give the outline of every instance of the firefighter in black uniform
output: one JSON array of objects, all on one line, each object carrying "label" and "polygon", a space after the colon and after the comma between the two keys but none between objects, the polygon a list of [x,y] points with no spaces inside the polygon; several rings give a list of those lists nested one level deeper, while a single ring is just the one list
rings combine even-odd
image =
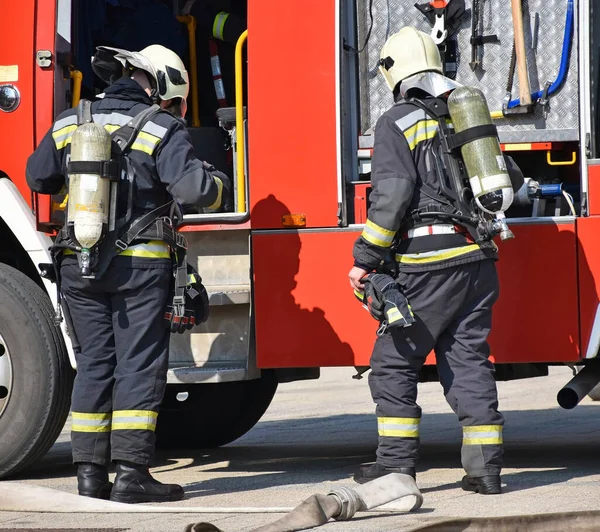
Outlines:
[{"label": "firefighter in black uniform", "polygon": [[[414,476],[418,455],[421,409],[416,402],[418,376],[428,354],[435,350],[439,375],[446,399],[458,417],[463,429],[462,464],[467,474],[462,481],[462,489],[485,494],[501,494],[502,438],[503,417],[499,411],[493,364],[489,360],[488,335],[491,327],[492,307],[498,296],[498,282],[495,264],[497,249],[492,240],[476,244],[464,227],[443,218],[418,218],[413,214],[425,211],[446,211],[448,206],[442,196],[435,161],[439,151],[438,121],[409,99],[417,96],[422,102],[437,97],[445,98],[458,84],[444,77],[438,48],[429,36],[407,26],[388,39],[382,50],[380,66],[396,103],[380,117],[375,128],[371,178],[373,188],[366,227],[354,246],[354,265],[349,274],[351,284],[358,292],[363,289],[362,278],[386,263],[394,246],[399,288],[409,301],[417,321],[409,327],[391,330],[377,338],[372,355],[369,383],[377,414],[379,439],[376,462],[359,470],[353,479],[363,483],[391,472],[401,472]],[[506,158],[513,189],[519,189],[524,177],[511,159]]]},{"label": "firefighter in black uniform", "polygon": [[[169,329],[165,327],[164,319],[173,280],[172,251],[165,240],[135,240],[110,260],[104,272],[91,279],[82,276],[77,252],[65,251],[60,268],[61,290],[79,346],[76,350],[77,373],[72,398],[72,440],[73,462],[78,464],[78,489],[80,495],[128,503],[180,500],[185,495],[181,486],[161,484],[150,475],[148,467],[153,457],[158,410],[165,390],[168,363]],[[230,186],[227,177],[196,157],[187,130],[181,118],[185,113],[188,90],[188,75],[180,58],[173,52],[159,45],[152,45],[137,53],[99,47],[93,62],[94,71],[109,85],[103,96],[90,104],[92,121],[111,132],[129,123],[131,119],[154,104],[161,107],[141,128],[126,156],[133,179],[133,199],[131,223],[121,229],[120,238],[140,218],[172,200],[185,207],[219,209],[223,195]],[[62,113],[28,160],[26,172],[29,188],[39,193],[56,195],[64,186],[73,135],[78,123],[77,108]],[[111,460],[117,464],[114,487],[109,483],[108,466]],[[108,250],[100,247],[100,257]]]}]

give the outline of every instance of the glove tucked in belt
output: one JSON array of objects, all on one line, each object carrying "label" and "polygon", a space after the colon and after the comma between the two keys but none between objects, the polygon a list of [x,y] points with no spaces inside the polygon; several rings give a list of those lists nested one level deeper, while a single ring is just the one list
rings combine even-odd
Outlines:
[{"label": "glove tucked in belt", "polygon": [[195,325],[205,322],[209,316],[209,301],[207,292],[197,271],[188,263],[187,266],[187,283],[183,291],[184,299],[183,304],[177,304],[175,297],[172,304],[167,307],[164,318],[166,327],[170,329],[171,333],[177,333],[181,334],[190,329]]},{"label": "glove tucked in belt", "polygon": [[386,332],[388,328],[401,328],[409,326],[415,322],[415,318],[407,298],[402,293],[394,279],[391,276],[383,274],[373,273],[368,275],[363,279],[364,285],[364,293],[355,291],[355,296],[362,302],[364,307],[368,310],[372,317],[382,324],[376,333],[380,336]]}]

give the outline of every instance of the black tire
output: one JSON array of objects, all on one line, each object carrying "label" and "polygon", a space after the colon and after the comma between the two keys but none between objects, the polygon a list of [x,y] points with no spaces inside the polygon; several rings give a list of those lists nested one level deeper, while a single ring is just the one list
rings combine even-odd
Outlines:
[{"label": "black tire", "polygon": [[588,395],[593,401],[600,401],[600,384],[599,384],[592,389]]},{"label": "black tire", "polygon": [[[274,371],[263,371],[260,379],[245,381],[187,385],[168,385],[157,422],[157,447],[162,448],[193,449],[218,447],[234,441],[248,432],[260,419],[269,407],[278,385]],[[189,394],[187,400],[180,402],[176,397],[181,391]]]},{"label": "black tire", "polygon": [[50,299],[41,287],[22,273],[4,264],[0,264],[0,334],[5,344],[0,350],[7,351],[12,368],[12,386],[4,409],[0,416],[0,478],[6,478],[25,469],[41,458],[55,442],[64,426],[69,412],[74,375],[61,332],[53,320],[54,311]]}]

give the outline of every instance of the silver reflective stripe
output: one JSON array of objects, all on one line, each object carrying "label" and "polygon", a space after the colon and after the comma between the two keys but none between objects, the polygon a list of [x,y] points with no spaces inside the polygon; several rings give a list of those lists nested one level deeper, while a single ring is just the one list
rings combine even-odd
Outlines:
[{"label": "silver reflective stripe", "polygon": [[113,125],[124,126],[133,118],[129,116],[121,113],[104,113],[102,114],[93,114],[93,121],[98,124],[103,126],[108,125]]},{"label": "silver reflective stripe", "polygon": [[449,249],[433,250],[435,251],[424,252],[409,254],[405,254],[399,255],[403,257],[414,258],[426,258],[439,256],[456,249],[461,249],[459,248],[447,248]]},{"label": "silver reflective stripe", "polygon": [[141,144],[151,149],[154,149],[160,139],[154,140],[156,141],[151,141],[138,136],[135,141],[136,144]]},{"label": "silver reflective stripe", "polygon": [[410,147],[413,148],[418,138],[424,135],[427,137],[437,132],[438,128],[438,124],[436,121],[435,124],[436,125],[430,124],[426,121],[422,121],[417,125],[413,134],[405,137]]},{"label": "silver reflective stripe", "polygon": [[53,127],[53,132],[57,132],[58,131],[64,127],[71,125],[77,124],[77,117],[76,115],[72,115],[61,119],[55,122],[54,126]]},{"label": "silver reflective stripe", "polygon": [[[59,146],[64,143],[65,140],[73,136],[73,131],[69,131],[65,133],[56,137],[53,137],[55,142],[57,146]],[[65,146],[60,146],[63,147]]]},{"label": "silver reflective stripe", "polygon": [[133,416],[129,417],[119,416],[113,416],[113,424],[122,423],[146,423],[152,425],[156,425],[157,419],[151,416]]},{"label": "silver reflective stripe", "polygon": [[397,431],[408,431],[419,430],[419,423],[409,424],[404,424],[382,423],[378,423],[378,429],[388,431],[386,430]]},{"label": "silver reflective stripe", "polygon": [[404,131],[415,125],[419,120],[427,119],[425,112],[420,109],[414,111],[410,113],[404,117],[399,119],[395,122],[398,127],[403,131]]},{"label": "silver reflective stripe", "polygon": [[169,247],[166,243],[160,244],[145,244],[141,243],[143,244],[138,244],[128,247],[129,250],[134,250],[138,251],[140,250],[159,253],[162,252],[169,252]]},{"label": "silver reflective stripe", "polygon": [[497,438],[501,435],[500,431],[496,431],[492,432],[464,432],[463,436],[465,440],[485,438]]},{"label": "silver reflective stripe", "polygon": [[161,126],[151,121],[149,121],[143,126],[142,131],[146,132],[162,139],[165,135],[167,131],[167,128]]},{"label": "silver reflective stripe", "polygon": [[365,233],[371,236],[376,239],[386,243],[391,244],[393,241],[394,236],[388,236],[382,233],[371,227],[367,226],[366,225],[362,233]]}]

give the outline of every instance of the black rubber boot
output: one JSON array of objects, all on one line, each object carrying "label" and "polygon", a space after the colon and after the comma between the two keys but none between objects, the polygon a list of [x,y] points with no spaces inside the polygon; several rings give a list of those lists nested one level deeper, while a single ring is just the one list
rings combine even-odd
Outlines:
[{"label": "black rubber boot", "polygon": [[500,475],[488,475],[480,477],[472,477],[465,475],[462,480],[461,485],[462,489],[464,490],[486,495],[495,494],[501,494],[502,492]]},{"label": "black rubber boot", "polygon": [[183,499],[184,495],[184,490],[180,485],[174,484],[163,484],[153,478],[150,474],[148,467],[143,465],[119,461],[116,466],[116,476],[110,497],[111,501],[126,503],[160,502],[177,501]]},{"label": "black rubber boot", "polygon": [[108,472],[108,467],[97,464],[85,462],[87,463],[78,463],[77,475],[78,483],[78,491],[79,495],[89,497],[108,500],[110,496],[112,485],[109,481]]},{"label": "black rubber boot", "polygon": [[377,463],[375,463],[369,466],[363,466],[354,475],[354,481],[360,484],[363,484],[391,473],[400,473],[409,475],[416,479],[416,471],[414,467],[409,467],[391,468],[385,467]]}]

